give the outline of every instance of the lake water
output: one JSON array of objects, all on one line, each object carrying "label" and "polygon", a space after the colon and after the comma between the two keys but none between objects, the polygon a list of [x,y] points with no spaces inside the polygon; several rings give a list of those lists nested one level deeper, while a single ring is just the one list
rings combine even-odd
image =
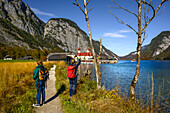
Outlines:
[{"label": "lake water", "polygon": [[[169,102],[169,100],[168,98],[170,94],[170,61],[164,61],[142,60],[141,63],[141,68],[139,77],[138,82],[137,82],[135,91],[136,97],[141,99],[142,98],[146,101],[150,96],[152,89],[152,82],[151,77],[153,73],[154,85],[154,101],[159,100],[159,98],[161,98],[157,95],[161,95],[162,98],[160,100],[168,99]],[[131,82],[135,74],[136,68],[136,62],[126,61],[120,60],[118,63],[114,64],[101,64],[100,67],[102,74],[101,83],[103,87],[103,85],[108,89],[106,90],[111,90],[115,88],[116,86],[120,86],[122,94],[126,96],[129,96],[129,91]],[[92,78],[96,79],[95,78],[94,69],[93,72]]]}]

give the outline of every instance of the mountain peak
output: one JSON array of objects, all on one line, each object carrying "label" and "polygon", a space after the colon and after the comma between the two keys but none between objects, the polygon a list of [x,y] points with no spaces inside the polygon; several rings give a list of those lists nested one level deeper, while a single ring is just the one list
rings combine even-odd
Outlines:
[{"label": "mountain peak", "polygon": [[[152,42],[148,45],[143,46],[141,49],[141,59],[146,60],[154,59],[153,60],[159,59],[163,60],[164,59],[170,59],[170,31],[162,31],[162,32],[150,41]],[[131,60],[135,58],[136,55],[134,53],[136,52],[131,52],[130,54],[120,58],[122,59]]]},{"label": "mountain peak", "polygon": [[45,24],[36,16],[27,4],[26,4],[21,0],[1,0],[0,3],[1,8],[0,9],[0,18],[2,18],[8,21],[17,27],[25,31],[31,33],[29,34],[43,36],[43,29],[45,28],[43,28]]}]

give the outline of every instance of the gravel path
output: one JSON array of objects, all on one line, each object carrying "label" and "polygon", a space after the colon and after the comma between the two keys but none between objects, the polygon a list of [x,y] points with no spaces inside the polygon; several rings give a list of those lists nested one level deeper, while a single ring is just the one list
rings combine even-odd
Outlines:
[{"label": "gravel path", "polygon": [[56,81],[55,74],[55,70],[56,66],[54,65],[53,69],[52,67],[51,70],[50,69],[49,73],[50,80],[47,81],[47,88],[45,94],[46,92],[46,104],[45,104],[38,108],[35,108],[35,112],[38,113],[63,113],[60,102],[60,100],[56,91],[55,86],[55,79]]}]

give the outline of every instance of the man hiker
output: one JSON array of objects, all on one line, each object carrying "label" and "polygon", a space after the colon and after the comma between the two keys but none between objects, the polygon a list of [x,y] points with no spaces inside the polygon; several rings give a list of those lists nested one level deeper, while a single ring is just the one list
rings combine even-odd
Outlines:
[{"label": "man hiker", "polygon": [[70,84],[70,97],[76,94],[76,90],[77,80],[77,69],[81,62],[80,58],[79,60],[78,58],[78,62],[76,65],[76,62],[74,58],[69,61],[68,68],[67,67],[68,71],[67,76],[68,76]]},{"label": "man hiker", "polygon": [[46,68],[43,66],[43,62],[40,60],[39,60],[35,63],[37,63],[37,66],[34,71],[33,75],[33,79],[34,79],[36,83],[37,95],[36,96],[37,100],[37,104],[33,104],[34,107],[40,107],[41,92],[42,94],[42,104],[45,104],[45,83],[46,79],[45,81],[46,76],[48,76],[48,72]]}]

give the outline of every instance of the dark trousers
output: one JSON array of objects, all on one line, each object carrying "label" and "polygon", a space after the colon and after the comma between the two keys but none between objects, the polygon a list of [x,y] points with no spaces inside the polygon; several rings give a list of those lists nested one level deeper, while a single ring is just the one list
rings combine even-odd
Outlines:
[{"label": "dark trousers", "polygon": [[37,93],[36,99],[37,97],[37,104],[40,104],[41,94],[42,92],[42,103],[46,102],[45,101],[45,86],[42,81],[39,81],[39,85],[37,81],[36,83]]},{"label": "dark trousers", "polygon": [[75,78],[69,78],[70,86],[70,97],[76,94],[76,89],[77,81],[77,77]]}]

